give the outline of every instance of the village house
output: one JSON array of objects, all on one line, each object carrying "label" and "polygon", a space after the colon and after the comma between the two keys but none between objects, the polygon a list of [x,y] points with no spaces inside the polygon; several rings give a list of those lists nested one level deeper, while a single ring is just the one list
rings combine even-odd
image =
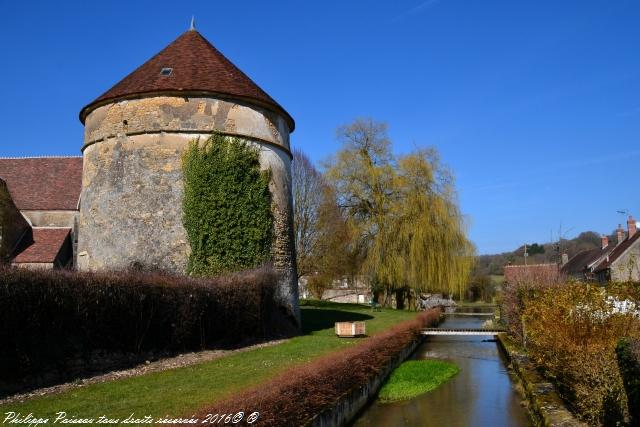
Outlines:
[{"label": "village house", "polygon": [[578,280],[596,281],[603,283],[610,281],[640,281],[640,235],[637,231],[637,221],[630,215],[627,221],[627,233],[620,224],[616,231],[616,241],[611,243],[606,235],[602,236],[601,247],[584,251],[577,254],[561,267],[561,273]]}]

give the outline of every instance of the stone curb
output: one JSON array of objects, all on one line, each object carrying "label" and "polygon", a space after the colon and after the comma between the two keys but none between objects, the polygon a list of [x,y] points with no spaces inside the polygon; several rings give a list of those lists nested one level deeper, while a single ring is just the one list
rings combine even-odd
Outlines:
[{"label": "stone curb", "polygon": [[505,334],[498,334],[497,341],[510,363],[511,368],[521,383],[528,402],[530,417],[536,426],[553,427],[585,427],[588,425],[578,420],[567,408],[564,402],[553,385],[539,374],[536,368],[527,355],[517,349]]}]

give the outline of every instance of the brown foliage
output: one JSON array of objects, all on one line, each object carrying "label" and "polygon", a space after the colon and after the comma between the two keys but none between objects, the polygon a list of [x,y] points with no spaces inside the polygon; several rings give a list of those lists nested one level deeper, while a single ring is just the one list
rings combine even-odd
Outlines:
[{"label": "brown foliage", "polygon": [[317,414],[331,407],[339,397],[350,391],[361,387],[373,376],[385,367],[403,348],[416,339],[420,328],[437,323],[440,315],[440,309],[432,309],[418,315],[415,319],[401,323],[385,332],[366,339],[363,343],[319,358],[310,363],[290,369],[266,383],[204,409],[199,414],[199,419],[210,413],[235,413],[240,408],[260,412],[259,422],[260,426],[303,426]]},{"label": "brown foliage", "polygon": [[564,283],[558,277],[557,272],[547,269],[540,269],[528,270],[522,269],[520,270],[514,270],[510,280],[506,282],[502,285],[502,292],[500,296],[500,308],[501,320],[505,325],[510,335],[515,338],[521,343],[523,343],[523,328],[522,317],[527,301],[533,299],[542,292],[546,290],[564,286]]},{"label": "brown foliage", "polygon": [[527,332],[527,348],[532,358],[559,387],[561,394],[571,405],[578,416],[592,425],[615,425],[623,419],[627,409],[626,397],[616,359],[615,348],[620,337],[640,338],[640,319],[630,314],[613,314],[606,298],[608,293],[600,286],[576,283],[545,289],[526,301],[526,307],[523,313]]},{"label": "brown foliage", "polygon": [[307,285],[308,289],[312,296],[316,299],[321,300],[323,295],[326,290],[331,288],[331,278],[324,275],[312,275],[307,278]]}]

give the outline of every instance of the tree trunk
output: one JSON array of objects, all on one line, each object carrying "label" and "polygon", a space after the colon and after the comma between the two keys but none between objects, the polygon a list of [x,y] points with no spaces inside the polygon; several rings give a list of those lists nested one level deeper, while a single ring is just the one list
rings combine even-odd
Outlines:
[{"label": "tree trunk", "polygon": [[399,288],[395,290],[396,298],[396,309],[401,310],[405,308],[404,302],[405,292],[405,288]]}]

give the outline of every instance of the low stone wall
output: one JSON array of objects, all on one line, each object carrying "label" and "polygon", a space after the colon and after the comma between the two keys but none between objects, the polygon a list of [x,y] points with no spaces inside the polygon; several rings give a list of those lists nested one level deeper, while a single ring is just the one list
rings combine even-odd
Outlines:
[{"label": "low stone wall", "polygon": [[361,411],[376,397],[378,392],[385,381],[393,371],[413,353],[422,340],[422,338],[418,338],[399,352],[391,362],[375,376],[369,379],[366,385],[354,389],[345,394],[330,408],[317,415],[306,425],[310,427],[339,427],[350,425]]},{"label": "low stone wall", "polygon": [[536,426],[553,427],[586,427],[587,425],[579,421],[567,408],[552,383],[543,378],[527,355],[516,347],[514,343],[504,334],[499,334],[497,342],[509,360],[511,368],[519,380],[528,402],[530,416]]}]

